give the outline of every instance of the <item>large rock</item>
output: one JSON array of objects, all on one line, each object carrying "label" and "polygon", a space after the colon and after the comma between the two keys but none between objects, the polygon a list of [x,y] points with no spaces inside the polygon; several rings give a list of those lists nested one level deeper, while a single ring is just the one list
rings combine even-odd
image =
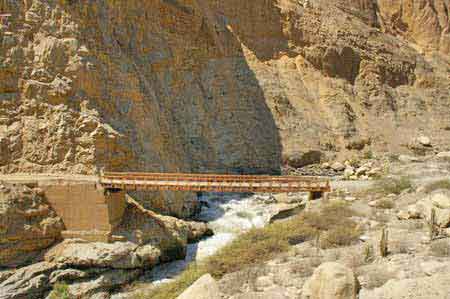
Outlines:
[{"label": "large rock", "polygon": [[333,170],[338,171],[344,171],[346,168],[347,167],[343,164],[339,162],[336,162],[332,164],[331,167]]},{"label": "large rock", "polygon": [[61,220],[52,209],[47,202],[45,198],[39,190],[34,190],[24,186],[10,186],[0,185],[0,267],[10,266],[11,267],[17,267],[34,261],[40,254],[42,250],[48,248],[59,239],[64,226]]},{"label": "large rock", "polygon": [[127,197],[127,201],[128,205],[126,209],[121,223],[114,229],[113,234],[140,246],[145,245],[152,246],[160,250],[160,261],[165,262],[184,258],[187,244],[189,242],[194,242],[205,236],[210,236],[212,232],[205,223],[185,221],[174,217],[160,215],[152,211],[146,209],[131,197]]},{"label": "large rock", "polygon": [[67,239],[50,249],[45,255],[45,260],[67,267],[84,268],[91,267],[98,268],[125,269],[148,268],[162,262],[166,262],[184,258],[188,242],[195,242],[204,236],[212,233],[205,223],[189,222],[172,217],[159,215],[144,208],[130,197],[127,198],[128,204],[121,222],[113,231],[114,238],[125,241],[111,243],[89,242],[77,239]]},{"label": "large rock", "polygon": [[424,146],[431,146],[431,139],[429,137],[425,136],[421,136],[417,138],[418,143],[419,143]]},{"label": "large rock", "polygon": [[449,227],[450,223],[450,190],[437,190],[433,192],[433,193],[419,201],[414,205],[409,208],[410,214],[415,213],[415,214],[420,213],[421,216],[429,221],[431,216],[431,212],[434,208],[436,215],[436,224],[443,228]]},{"label": "large rock", "polygon": [[270,222],[271,223],[285,219],[296,215],[300,213],[305,209],[306,205],[307,204],[296,204],[278,203],[280,204],[276,204],[271,207],[272,210],[269,223]]},{"label": "large rock", "polygon": [[84,268],[93,267],[97,267],[121,269],[131,269],[154,265],[159,261],[160,250],[153,251],[153,256],[149,257],[147,253],[143,255],[147,258],[144,260],[137,251],[138,245],[128,242],[116,242],[111,244],[105,243],[98,243],[86,242],[81,240],[69,239],[53,247],[45,256],[46,261],[63,265],[69,267],[80,267]]},{"label": "large rock", "polygon": [[448,152],[441,152],[436,155],[437,158],[440,159],[450,159],[450,151]]},{"label": "large rock", "polygon": [[285,164],[295,168],[300,168],[308,165],[320,163],[323,156],[323,154],[319,151],[308,151],[304,153],[302,153],[298,152],[293,154],[288,155],[288,156],[283,158]]},{"label": "large rock", "polygon": [[302,297],[304,299],[357,299],[360,287],[359,283],[355,275],[351,269],[338,263],[331,262],[333,263],[325,263],[321,265],[315,270],[313,275],[305,284],[303,288]]},{"label": "large rock", "polygon": [[210,274],[206,274],[201,277],[180,295],[176,299],[222,299],[221,294],[217,283],[214,279]]},{"label": "large rock", "polygon": [[56,270],[57,268],[56,264],[41,262],[42,263],[37,263],[30,266],[19,269],[10,277],[0,284],[0,299],[41,299],[45,293],[51,289],[51,286],[49,282],[49,277],[52,271]]},{"label": "large rock", "polygon": [[142,270],[119,270],[109,271],[101,274],[97,277],[93,279],[86,281],[77,282],[69,285],[68,291],[69,295],[75,298],[87,298],[82,296],[95,294],[95,296],[100,296],[102,293],[102,291],[108,291],[124,285],[131,282],[136,279],[142,274]]}]

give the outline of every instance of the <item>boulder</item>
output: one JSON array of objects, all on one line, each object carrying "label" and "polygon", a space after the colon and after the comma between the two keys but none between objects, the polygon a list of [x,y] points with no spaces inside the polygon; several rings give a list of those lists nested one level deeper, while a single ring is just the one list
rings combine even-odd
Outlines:
[{"label": "boulder", "polygon": [[330,163],[326,162],[324,162],[321,166],[322,169],[329,169],[331,167]]},{"label": "boulder", "polygon": [[156,249],[147,248],[145,250],[130,242],[117,242],[109,244],[108,243],[92,242],[92,243],[81,240],[73,239],[69,239],[53,247],[45,256],[45,261],[56,263],[70,267],[92,267],[101,268],[128,269],[141,268],[147,266],[153,266],[159,261],[160,251]]},{"label": "boulder", "polygon": [[39,299],[43,298],[44,294],[51,289],[51,285],[49,283],[49,275],[57,268],[57,264],[42,262],[41,263],[37,263],[30,266],[19,269],[7,279],[0,284],[0,299],[13,299],[20,298]]},{"label": "boulder", "polygon": [[421,136],[417,138],[418,143],[424,146],[431,146],[431,141],[429,137],[425,136]]},{"label": "boulder", "polygon": [[359,283],[355,275],[351,269],[341,264],[333,262],[325,263],[319,266],[314,272],[311,278],[307,281],[303,287],[302,298],[305,299],[355,299],[357,298],[360,287]]},{"label": "boulder", "polygon": [[437,158],[440,159],[450,159],[450,151],[448,152],[441,152],[436,155]]},{"label": "boulder", "polygon": [[218,284],[214,278],[210,274],[206,274],[201,277],[180,295],[176,299],[221,299],[221,295]]},{"label": "boulder", "polygon": [[355,174],[355,171],[353,167],[349,166],[347,166],[344,172],[344,176],[347,180],[348,179]]},{"label": "boulder", "polygon": [[332,164],[331,167],[333,170],[338,171],[344,171],[346,167],[345,165],[339,162],[336,162]]},{"label": "boulder", "polygon": [[410,207],[408,212],[412,214],[420,214],[421,217],[427,219],[427,221],[430,221],[431,210],[434,209],[436,213],[436,224],[443,228],[447,228],[450,224],[450,190],[436,190],[431,194],[423,199],[419,201],[414,205]]},{"label": "boulder", "polygon": [[273,208],[272,216],[270,218],[270,223],[281,220],[291,217],[300,213],[305,209],[306,205],[307,204],[276,204]]},{"label": "boulder", "polygon": [[299,152],[291,154],[284,158],[284,163],[294,168],[300,168],[308,165],[320,163],[323,156],[323,155],[320,151],[316,151],[312,150],[313,151],[308,151],[303,153]]},{"label": "boulder", "polygon": [[68,292],[72,298],[82,298],[87,295],[98,293],[103,293],[103,291],[111,290],[123,285],[131,282],[136,279],[142,274],[142,270],[138,269],[134,270],[114,270],[103,273],[94,279],[86,281],[78,282],[69,285]]},{"label": "boulder", "polygon": [[356,175],[359,176],[365,175],[365,174],[371,169],[365,166],[363,166],[359,167],[356,171]]}]

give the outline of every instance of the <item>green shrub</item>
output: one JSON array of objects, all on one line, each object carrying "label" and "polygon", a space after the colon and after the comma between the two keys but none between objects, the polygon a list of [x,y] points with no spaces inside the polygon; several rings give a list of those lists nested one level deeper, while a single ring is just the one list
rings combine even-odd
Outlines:
[{"label": "green shrub", "polygon": [[73,299],[69,292],[69,287],[67,284],[63,283],[58,283],[54,285],[53,290],[51,293],[50,298],[51,299]]}]

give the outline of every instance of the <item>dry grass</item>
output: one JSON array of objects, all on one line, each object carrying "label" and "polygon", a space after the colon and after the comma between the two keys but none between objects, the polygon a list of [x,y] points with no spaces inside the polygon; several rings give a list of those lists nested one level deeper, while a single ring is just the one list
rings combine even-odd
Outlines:
[{"label": "dry grass", "polygon": [[324,236],[323,247],[327,248],[332,247],[347,246],[358,240],[361,233],[356,224],[350,217],[355,216],[355,212],[348,208],[346,204],[338,202],[334,202],[327,205],[317,212],[306,212],[287,221],[274,223],[263,228],[255,229],[243,234],[230,244],[226,246],[214,255],[198,264],[192,265],[173,282],[162,285],[149,293],[144,294],[145,297],[135,297],[139,298],[166,299],[176,298],[185,289],[203,274],[209,273],[216,278],[221,278],[226,274],[236,272],[243,269],[261,264],[289,250],[292,243],[314,239],[319,235]]},{"label": "dry grass", "polygon": [[320,239],[320,248],[324,249],[340,247],[349,246],[353,244],[358,239],[361,234],[361,232],[357,225],[349,222],[349,226],[339,226],[328,231],[323,234]]},{"label": "dry grass", "polygon": [[395,207],[395,203],[392,200],[384,198],[377,201],[375,207],[381,209],[392,209]]},{"label": "dry grass", "polygon": [[450,241],[446,239],[442,240],[437,240],[431,243],[430,248],[431,255],[438,257],[450,257]]},{"label": "dry grass", "polygon": [[372,191],[386,195],[391,194],[395,194],[399,195],[401,192],[405,190],[413,187],[411,180],[409,177],[403,176],[405,177],[395,178],[387,178],[379,180],[375,183]]},{"label": "dry grass", "polygon": [[430,193],[436,190],[441,189],[446,189],[450,190],[450,180],[440,180],[429,184],[425,186],[425,190],[423,190],[427,193]]}]

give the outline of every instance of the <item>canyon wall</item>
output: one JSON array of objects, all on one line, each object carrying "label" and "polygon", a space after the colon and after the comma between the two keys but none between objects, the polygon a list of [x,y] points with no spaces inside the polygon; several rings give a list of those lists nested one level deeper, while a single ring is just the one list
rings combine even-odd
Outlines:
[{"label": "canyon wall", "polygon": [[[256,0],[252,1],[186,0],[123,1],[103,0],[89,1],[65,0],[0,0],[0,11],[13,14],[0,30],[0,170],[5,173],[20,172],[56,172],[95,173],[100,170],[278,173],[282,158],[315,149],[333,158],[353,154],[354,150],[403,151],[412,137],[422,134],[429,135],[436,149],[447,148],[450,135],[450,65],[449,0],[326,0]],[[180,206],[178,199],[182,195],[166,194],[165,198],[177,206],[176,210],[190,210],[189,206]]]}]

